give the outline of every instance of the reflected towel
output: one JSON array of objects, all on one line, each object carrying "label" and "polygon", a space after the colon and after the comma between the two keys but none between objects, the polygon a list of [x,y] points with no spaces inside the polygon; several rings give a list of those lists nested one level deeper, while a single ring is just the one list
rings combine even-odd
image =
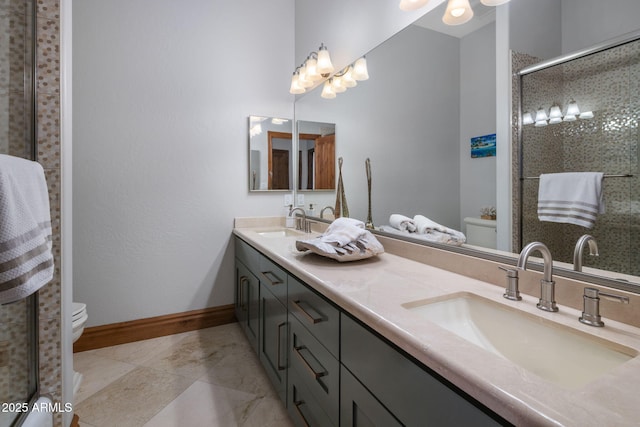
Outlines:
[{"label": "reflected towel", "polygon": [[573,172],[571,173],[545,174],[540,175],[538,198],[538,216],[540,221],[568,223],[590,228],[594,226],[598,213],[604,213],[604,198],[602,187],[603,173],[597,172]]},{"label": "reflected towel", "polygon": [[416,225],[413,219],[400,214],[392,214],[389,219],[389,224],[393,227],[401,231],[415,232],[417,229]]},{"label": "reflected towel", "polygon": [[51,251],[51,227],[48,190],[42,166],[36,162],[6,155],[0,155],[0,304],[15,302],[30,295],[52,280],[54,269],[53,257]]},{"label": "reflected towel", "polygon": [[447,227],[437,223],[421,215],[415,215],[414,219],[417,229],[417,233],[422,234],[428,234],[430,239],[429,240],[441,242],[443,243],[459,245],[466,242],[466,236],[461,232]]}]

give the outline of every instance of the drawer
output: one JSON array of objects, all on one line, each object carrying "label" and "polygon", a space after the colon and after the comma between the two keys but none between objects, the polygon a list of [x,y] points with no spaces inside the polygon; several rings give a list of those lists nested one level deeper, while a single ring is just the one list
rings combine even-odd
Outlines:
[{"label": "drawer", "polygon": [[339,424],[334,424],[316,400],[299,376],[294,368],[289,371],[289,377],[287,395],[288,396],[287,407],[290,417],[296,427],[337,427]]},{"label": "drawer", "polygon": [[321,296],[294,278],[289,276],[288,304],[289,310],[312,334],[316,338],[337,358],[339,357],[339,347],[340,317],[338,309]]},{"label": "drawer", "polygon": [[255,249],[241,239],[237,237],[235,239],[235,257],[238,259],[246,266],[255,274],[257,275],[259,267],[259,260],[262,255]]},{"label": "drawer", "polygon": [[339,379],[340,365],[337,359],[322,345],[314,338],[306,328],[302,326],[296,318],[290,317],[290,353],[289,357],[290,371],[295,370],[299,379],[303,382],[315,400],[336,426],[339,422]]},{"label": "drawer", "polygon": [[379,401],[405,425],[421,425],[456,426],[466,425],[481,426],[494,426],[503,425],[504,421],[472,398],[429,370],[417,364],[386,342],[343,313],[341,321],[341,362]]},{"label": "drawer", "polygon": [[269,291],[285,305],[287,305],[287,272],[281,268],[266,257],[262,255],[260,255],[259,267],[260,265],[259,277],[260,281],[265,284]]}]

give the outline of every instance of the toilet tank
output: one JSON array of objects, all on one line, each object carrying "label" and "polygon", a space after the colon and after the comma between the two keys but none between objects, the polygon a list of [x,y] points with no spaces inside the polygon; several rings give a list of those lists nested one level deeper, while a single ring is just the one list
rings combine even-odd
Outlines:
[{"label": "toilet tank", "polygon": [[497,245],[496,228],[497,220],[489,220],[473,217],[464,218],[466,229],[466,242],[467,244],[479,246],[487,248],[496,249]]}]

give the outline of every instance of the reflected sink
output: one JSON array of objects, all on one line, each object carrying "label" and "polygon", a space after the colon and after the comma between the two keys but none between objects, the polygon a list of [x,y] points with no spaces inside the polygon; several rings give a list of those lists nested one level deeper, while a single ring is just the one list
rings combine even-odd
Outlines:
[{"label": "reflected sink", "polygon": [[267,230],[257,231],[257,235],[258,234],[264,237],[292,237],[290,236],[300,237],[305,235],[303,232],[288,228],[281,228],[279,229],[271,229]]},{"label": "reflected sink", "polygon": [[633,349],[581,332],[517,309],[511,308],[471,293],[457,293],[440,298],[403,303],[403,307],[482,348],[511,361],[526,370],[554,383],[570,389],[576,389],[581,387],[617,366],[635,357],[638,353]]}]

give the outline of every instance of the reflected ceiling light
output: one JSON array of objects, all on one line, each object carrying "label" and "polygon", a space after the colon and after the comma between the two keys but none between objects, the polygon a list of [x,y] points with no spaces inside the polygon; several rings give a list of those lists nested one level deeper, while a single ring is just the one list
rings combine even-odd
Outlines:
[{"label": "reflected ceiling light", "polygon": [[553,105],[550,110],[549,117],[549,124],[554,124],[561,123],[562,121],[562,113],[559,106],[557,104],[553,104]]},{"label": "reflected ceiling light", "polygon": [[442,19],[443,22],[448,25],[459,25],[463,24],[467,22],[473,17],[474,13],[470,5],[468,0],[449,0],[445,13]]},{"label": "reflected ceiling light", "polygon": [[424,6],[428,3],[429,0],[401,0],[399,6],[400,9],[404,11],[411,11],[416,10]]},{"label": "reflected ceiling light", "polygon": [[275,117],[271,119],[271,123],[275,125],[281,125],[289,121],[288,119],[275,118]]},{"label": "reflected ceiling light", "polygon": [[326,80],[328,81],[325,81],[321,95],[322,98],[328,99],[332,99],[336,97],[336,94],[334,90],[330,80]]},{"label": "reflected ceiling light", "polygon": [[348,66],[342,78],[342,83],[344,87],[349,88],[356,87],[357,83],[356,79],[354,79],[353,74],[353,66]]},{"label": "reflected ceiling light", "polygon": [[571,99],[571,100],[568,105],[566,115],[572,116],[576,116],[580,114],[580,111],[577,104],[575,100]]},{"label": "reflected ceiling light", "polygon": [[533,124],[534,122],[531,113],[527,112],[525,112],[522,117],[522,124],[525,125]]},{"label": "reflected ceiling light", "polygon": [[594,115],[592,111],[588,111],[581,113],[579,116],[580,119],[590,119],[594,117]]},{"label": "reflected ceiling light", "polygon": [[536,111],[535,125],[536,127],[547,126],[547,120],[548,118],[545,110],[541,107]]},{"label": "reflected ceiling light", "polygon": [[369,79],[366,57],[363,56],[354,62],[353,67],[353,71],[352,76],[355,80],[360,81],[364,81]]},{"label": "reflected ceiling light", "polygon": [[498,6],[508,2],[511,0],[481,0],[481,3],[486,6]]},{"label": "reflected ceiling light", "polygon": [[342,76],[338,75],[335,75],[330,81],[334,91],[336,94],[345,92],[347,89],[343,84],[342,80]]},{"label": "reflected ceiling light", "polygon": [[262,133],[262,128],[260,123],[256,123],[255,125],[251,126],[249,131],[250,135],[250,137],[253,137]]},{"label": "reflected ceiling light", "polygon": [[307,88],[313,87],[315,83],[323,78],[327,78],[334,69],[330,57],[327,47],[322,42],[317,53],[313,52],[308,55],[304,63],[296,68],[293,74],[289,92],[292,94],[298,94],[305,93]]}]

